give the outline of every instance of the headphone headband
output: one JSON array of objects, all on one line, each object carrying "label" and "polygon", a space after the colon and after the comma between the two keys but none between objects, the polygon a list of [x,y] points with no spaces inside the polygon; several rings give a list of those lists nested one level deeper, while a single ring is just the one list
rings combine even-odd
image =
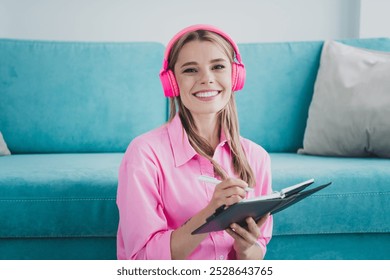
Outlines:
[{"label": "headphone headband", "polygon": [[238,62],[238,63],[242,64],[241,58],[237,44],[236,44],[230,36],[221,30],[214,26],[210,25],[201,24],[197,24],[185,28],[177,33],[168,43],[164,54],[163,69],[166,70],[168,69],[168,60],[171,50],[173,46],[176,42],[180,38],[187,33],[188,33],[200,30],[204,30],[213,32],[221,36],[229,42],[232,46],[234,50],[236,58]]}]

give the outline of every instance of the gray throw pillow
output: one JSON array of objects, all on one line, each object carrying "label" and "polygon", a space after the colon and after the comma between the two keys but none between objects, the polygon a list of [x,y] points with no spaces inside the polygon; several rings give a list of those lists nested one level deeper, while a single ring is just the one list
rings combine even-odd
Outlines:
[{"label": "gray throw pillow", "polygon": [[380,52],[357,48],[333,41],[329,41],[324,43],[312,101],[310,105],[308,118],[304,138],[303,148],[297,153],[330,156],[338,156],[361,157],[371,156],[390,157],[390,53]]},{"label": "gray throw pillow", "polygon": [[4,140],[2,133],[0,131],[0,156],[9,155],[11,154],[7,146],[7,145]]}]

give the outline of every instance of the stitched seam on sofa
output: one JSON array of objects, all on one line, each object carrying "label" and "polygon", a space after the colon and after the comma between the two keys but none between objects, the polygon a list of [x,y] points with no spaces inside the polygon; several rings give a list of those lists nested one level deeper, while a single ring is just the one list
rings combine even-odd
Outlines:
[{"label": "stitched seam on sofa", "polygon": [[29,236],[25,236],[21,235],[19,236],[11,236],[3,237],[5,236],[0,236],[0,240],[5,239],[25,239],[30,238],[28,239],[39,238],[82,238],[116,238],[116,235],[43,235]]},{"label": "stitched seam on sofa", "polygon": [[117,199],[115,198],[74,198],[58,199],[54,199],[48,198],[50,199],[0,199],[0,203],[3,202],[55,202],[82,201],[113,201]]},{"label": "stitched seam on sofa", "polygon": [[[113,235],[46,235],[26,236],[21,235],[19,236],[10,236],[4,237],[0,236],[0,239],[13,239],[34,238],[113,238],[117,236]],[[337,232],[325,231],[312,233],[296,232],[290,232],[282,234],[273,234],[273,236],[280,236],[301,235],[310,235],[331,234],[363,234],[367,233],[371,234],[380,233],[378,234],[385,233],[390,233],[389,231],[382,230],[374,231],[369,230],[367,231],[345,232]]]},{"label": "stitched seam on sofa", "polygon": [[[109,200],[117,200],[115,199],[117,198],[114,197],[110,198],[62,198],[34,199],[35,198],[27,199],[0,199],[0,202],[49,202],[68,201],[87,201],[104,200],[102,201]],[[390,195],[390,192],[368,192],[366,193],[359,193],[337,194],[316,194],[311,196],[314,197],[320,197],[318,198],[327,197],[334,197],[355,196],[363,196],[386,195]]]},{"label": "stitched seam on sofa", "polygon": [[368,196],[385,195],[390,195],[390,192],[367,192],[363,193],[353,193],[335,194],[315,194],[310,197],[337,197],[354,196]]}]

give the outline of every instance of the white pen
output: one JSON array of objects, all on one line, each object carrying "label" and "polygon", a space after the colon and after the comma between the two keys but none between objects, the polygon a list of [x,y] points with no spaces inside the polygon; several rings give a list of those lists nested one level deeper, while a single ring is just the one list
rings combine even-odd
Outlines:
[{"label": "white pen", "polygon": [[[217,184],[221,183],[222,181],[219,180],[213,177],[208,176],[204,175],[200,175],[198,178],[198,180],[208,183],[211,183],[216,185]],[[255,190],[252,188],[247,187],[243,189],[247,192],[251,192]]]}]

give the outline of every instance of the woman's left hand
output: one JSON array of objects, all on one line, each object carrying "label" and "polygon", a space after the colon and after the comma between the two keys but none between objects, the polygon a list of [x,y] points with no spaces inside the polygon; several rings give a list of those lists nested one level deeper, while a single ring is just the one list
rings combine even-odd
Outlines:
[{"label": "woman's left hand", "polygon": [[247,229],[242,227],[235,223],[231,224],[230,228],[226,229],[227,233],[233,237],[234,241],[233,247],[236,253],[237,259],[261,259],[265,256],[261,246],[256,242],[260,236],[260,228],[266,221],[269,216],[269,213],[263,217],[256,223],[253,218],[249,217],[246,219],[247,225]]}]

